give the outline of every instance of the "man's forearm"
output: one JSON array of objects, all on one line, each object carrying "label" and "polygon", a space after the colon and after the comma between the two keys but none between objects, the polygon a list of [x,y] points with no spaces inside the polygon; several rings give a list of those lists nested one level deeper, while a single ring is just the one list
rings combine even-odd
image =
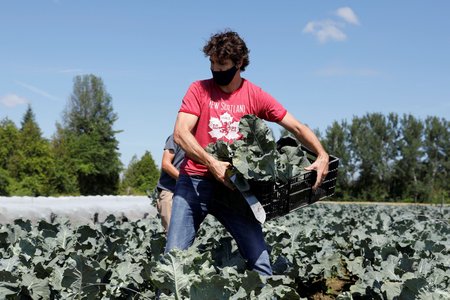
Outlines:
[{"label": "man's forearm", "polygon": [[328,155],[321,144],[317,137],[311,129],[307,126],[303,124],[298,121],[288,112],[283,119],[279,124],[289,131],[305,146],[317,154],[319,158],[324,157],[328,158]]},{"label": "man's forearm", "polygon": [[211,163],[213,157],[204,150],[197,141],[191,132],[187,131],[179,130],[175,129],[174,134],[174,139],[177,144],[182,148],[187,156],[198,163],[202,164],[208,167]]},{"label": "man's forearm", "polygon": [[170,162],[163,162],[162,169],[164,171],[170,176],[173,178],[177,180],[179,176],[179,170]]},{"label": "man's forearm", "polygon": [[314,152],[320,157],[324,156],[328,156],[328,155],[320,142],[317,137],[311,129],[305,125],[301,124],[301,130],[300,130],[295,133],[297,139],[305,146],[309,149]]},{"label": "man's forearm", "polygon": [[174,133],[174,138],[176,143],[184,150],[186,155],[191,159],[201,164],[205,165],[214,178],[225,185],[231,189],[233,189],[233,185],[228,181],[226,174],[226,170],[229,168],[230,164],[229,162],[223,162],[216,159],[202,148],[190,131],[186,132],[185,130],[177,130],[176,126]]}]

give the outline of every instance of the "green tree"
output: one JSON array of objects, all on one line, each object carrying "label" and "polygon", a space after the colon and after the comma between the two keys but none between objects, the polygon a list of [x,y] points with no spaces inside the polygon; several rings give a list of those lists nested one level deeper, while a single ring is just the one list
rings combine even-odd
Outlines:
[{"label": "green tree", "polygon": [[8,166],[9,172],[14,179],[11,188],[11,193],[16,195],[47,196],[54,192],[52,185],[50,183],[54,175],[54,161],[50,149],[50,144],[48,140],[42,137],[42,133],[38,125],[35,120],[35,116],[30,105],[25,113],[24,115],[18,137],[16,148],[10,158]]},{"label": "green tree", "polygon": [[11,180],[10,176],[7,170],[0,168],[0,196],[9,196],[9,188]]},{"label": "green tree", "polygon": [[338,175],[336,185],[336,197],[341,198],[349,198],[348,192],[351,188],[355,175],[356,169],[352,160],[349,132],[349,127],[346,121],[342,121],[341,123],[334,121],[331,126],[328,127],[325,132],[325,138],[323,142],[324,147],[328,153],[333,155],[339,158]]},{"label": "green tree", "polygon": [[0,121],[0,195],[5,196],[10,195],[10,187],[13,180],[9,172],[9,166],[12,156],[17,148],[17,143],[19,134],[19,130],[14,123],[14,122],[7,118]]},{"label": "green tree", "polygon": [[351,149],[357,168],[358,177],[355,183],[355,197],[371,201],[379,201],[390,200],[389,192],[392,176],[392,167],[397,157],[397,150],[395,145],[398,138],[398,115],[391,113],[386,117],[379,113],[367,114],[361,118],[353,117],[350,133]]},{"label": "green tree", "polygon": [[398,146],[399,153],[399,157],[393,169],[394,175],[391,193],[392,197],[400,200],[411,199],[417,200],[424,193],[421,175],[423,172],[423,161],[424,157],[423,136],[424,125],[422,121],[411,115],[404,115],[400,122]]},{"label": "green tree", "polygon": [[73,175],[77,178],[79,192],[83,195],[117,194],[119,186],[119,176],[122,166],[119,157],[117,140],[114,135],[120,132],[113,129],[114,124],[118,117],[112,106],[112,98],[107,92],[101,78],[93,75],[75,76],[73,91],[64,114],[62,130],[58,134],[59,140],[54,143],[65,143],[64,149],[67,153],[66,158],[70,160],[67,164],[75,169],[66,177],[69,181]]},{"label": "green tree", "polygon": [[0,121],[0,167],[6,169],[10,158],[14,152],[15,149],[17,149],[17,142],[19,134],[19,130],[14,123],[14,122],[7,118]]},{"label": "green tree", "polygon": [[80,193],[77,177],[77,168],[75,164],[75,160],[71,157],[71,144],[69,141],[70,134],[58,122],[56,125],[56,133],[52,136],[51,146],[52,154],[55,160],[55,175],[52,181],[56,193],[62,195],[79,195]]},{"label": "green tree", "polygon": [[428,117],[425,121],[424,138],[425,166],[424,183],[425,187],[428,187],[428,196],[433,202],[441,201],[442,198],[448,198],[450,194],[450,185],[449,181],[450,167],[449,157],[450,151],[450,140],[449,123],[447,120],[436,117]]},{"label": "green tree", "polygon": [[154,161],[150,152],[146,151],[144,155],[138,161],[136,155],[133,156],[127,168],[124,173],[123,178],[121,185],[121,189],[122,193],[127,194],[144,194],[148,191],[152,191],[156,187],[160,174],[159,170]]}]

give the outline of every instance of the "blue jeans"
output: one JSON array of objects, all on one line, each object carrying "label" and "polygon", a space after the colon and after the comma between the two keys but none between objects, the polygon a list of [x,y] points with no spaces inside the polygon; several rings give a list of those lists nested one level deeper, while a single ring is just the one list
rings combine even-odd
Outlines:
[{"label": "blue jeans", "polygon": [[261,226],[256,219],[247,217],[236,213],[231,209],[215,209],[214,200],[214,187],[218,183],[211,179],[206,179],[196,178],[184,175],[180,175],[176,187],[173,200],[171,219],[170,222],[165,253],[169,252],[172,248],[186,249],[192,245],[200,225],[209,213],[216,217],[236,241],[241,255],[247,261],[247,265],[251,270],[255,270],[262,275],[272,275],[272,270],[268,253]]}]

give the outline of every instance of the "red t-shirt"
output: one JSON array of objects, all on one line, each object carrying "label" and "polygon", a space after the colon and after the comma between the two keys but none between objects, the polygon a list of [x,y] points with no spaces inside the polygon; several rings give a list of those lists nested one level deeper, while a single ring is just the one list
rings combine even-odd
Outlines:
[{"label": "red t-shirt", "polygon": [[[248,114],[252,114],[267,121],[278,122],[283,119],[288,111],[270,95],[259,87],[244,79],[241,85],[237,90],[230,94],[224,92],[214,83],[212,79],[198,81],[192,83],[183,99],[179,112],[193,114],[199,118],[194,131],[194,135],[199,144],[204,148],[209,144],[221,140],[231,142],[240,138],[239,127],[239,122],[242,116]],[[180,168],[180,173],[184,174],[206,176],[208,171],[206,167],[186,157]]]}]

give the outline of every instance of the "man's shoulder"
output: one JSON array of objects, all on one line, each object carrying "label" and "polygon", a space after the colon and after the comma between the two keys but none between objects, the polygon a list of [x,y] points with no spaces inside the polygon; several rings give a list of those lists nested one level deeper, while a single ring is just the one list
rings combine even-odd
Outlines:
[{"label": "man's shoulder", "polygon": [[164,150],[172,150],[176,153],[174,154],[177,155],[184,156],[184,152],[182,148],[176,143],[175,144],[174,138],[172,133],[167,139],[166,142]]},{"label": "man's shoulder", "polygon": [[212,79],[201,79],[203,80],[198,80],[191,83],[189,87],[187,95],[191,94],[192,95],[196,95],[196,97],[201,97],[206,96],[211,94],[213,90],[213,83]]},{"label": "man's shoulder", "polygon": [[173,134],[171,134],[167,139],[165,145],[164,150],[170,150],[177,151],[178,146],[179,147],[175,142],[173,136]]},{"label": "man's shoulder", "polygon": [[198,80],[193,82],[191,85],[191,87],[194,87],[204,89],[210,89],[212,86],[212,79],[201,79],[203,80]]},{"label": "man's shoulder", "polygon": [[255,93],[259,93],[263,91],[261,87],[256,84],[252,82],[247,79],[244,78],[244,81],[242,86],[245,90],[250,91]]}]

